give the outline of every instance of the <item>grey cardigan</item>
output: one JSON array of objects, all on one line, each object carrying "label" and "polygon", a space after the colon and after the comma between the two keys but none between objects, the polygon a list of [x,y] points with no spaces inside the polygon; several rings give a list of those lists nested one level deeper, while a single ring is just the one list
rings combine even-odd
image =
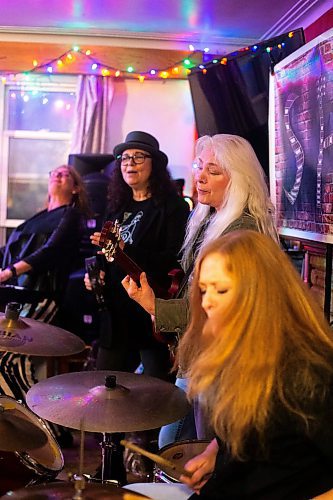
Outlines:
[{"label": "grey cardigan", "polygon": [[[189,306],[187,294],[188,286],[186,288],[185,296],[181,298],[165,300],[163,299],[155,299],[155,326],[158,332],[173,332],[181,335],[186,329],[189,319]],[[230,224],[221,235],[221,236],[233,231],[240,229],[248,229],[258,231],[258,227],[254,217],[247,213],[245,211],[241,216]]]}]

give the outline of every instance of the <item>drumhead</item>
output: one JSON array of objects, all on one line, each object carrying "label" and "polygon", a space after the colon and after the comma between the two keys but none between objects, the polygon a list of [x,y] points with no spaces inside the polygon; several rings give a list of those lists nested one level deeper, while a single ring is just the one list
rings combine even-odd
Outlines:
[{"label": "drumhead", "polygon": [[42,474],[50,472],[51,473],[60,472],[64,466],[64,459],[60,448],[48,427],[46,422],[35,414],[23,404],[8,396],[0,396],[0,403],[6,410],[11,410],[13,415],[22,418],[35,425],[44,432],[47,438],[47,442],[42,447],[31,450],[28,452],[15,452],[21,459],[38,472]]},{"label": "drumhead", "polygon": [[[179,466],[182,467],[192,458],[201,453],[205,450],[207,446],[210,442],[210,440],[187,440],[170,444],[165,446],[160,450],[159,455],[162,457],[175,463]],[[159,464],[157,467],[158,469],[157,475],[163,480],[163,476],[164,476],[171,481],[178,482],[181,474],[174,470],[168,467],[164,467]]]}]

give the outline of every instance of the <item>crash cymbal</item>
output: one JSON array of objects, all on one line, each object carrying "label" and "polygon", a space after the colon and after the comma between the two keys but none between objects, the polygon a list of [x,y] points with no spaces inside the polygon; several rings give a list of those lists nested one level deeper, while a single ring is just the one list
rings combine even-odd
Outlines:
[{"label": "crash cymbal", "polygon": [[153,377],[123,372],[97,371],[89,372],[76,372],[60,375],[43,380],[32,387],[27,394],[27,405],[39,416],[55,423],[76,429],[81,429],[81,419],[84,419],[83,428],[85,431],[106,433],[139,431],[156,428],[179,419],[189,411],[189,405],[184,391],[172,384]]},{"label": "crash cymbal", "polygon": [[61,328],[39,321],[29,318],[23,318],[18,316],[18,312],[12,311],[7,312],[7,308],[5,313],[0,313],[0,351],[9,351],[15,353],[39,356],[65,356],[75,354],[85,349],[85,343],[77,336]]},{"label": "crash cymbal", "polygon": [[[71,482],[67,483],[62,483],[48,483],[36,486],[27,487],[14,491],[10,491],[0,498],[3,499],[32,499],[34,498],[40,500],[68,500],[73,499],[76,492],[75,483]],[[136,500],[149,499],[149,497],[115,486],[109,485],[86,483],[80,497],[76,497],[85,500],[101,499],[105,500],[109,499],[114,500]]]},{"label": "crash cymbal", "polygon": [[36,426],[28,421],[15,415],[16,411],[15,409],[7,409],[2,405],[0,403],[0,450],[5,451],[25,451],[41,447],[46,443],[47,437],[45,433]]}]

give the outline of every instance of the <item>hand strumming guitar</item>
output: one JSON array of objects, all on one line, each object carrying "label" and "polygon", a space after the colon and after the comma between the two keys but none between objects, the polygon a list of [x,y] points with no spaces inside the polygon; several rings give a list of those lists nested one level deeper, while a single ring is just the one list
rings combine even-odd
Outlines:
[{"label": "hand strumming guitar", "polygon": [[146,273],[142,272],[140,275],[140,288],[132,278],[128,275],[122,280],[122,284],[127,292],[130,298],[136,301],[142,307],[151,315],[155,315],[155,294],[153,290],[150,286],[147,279]]}]

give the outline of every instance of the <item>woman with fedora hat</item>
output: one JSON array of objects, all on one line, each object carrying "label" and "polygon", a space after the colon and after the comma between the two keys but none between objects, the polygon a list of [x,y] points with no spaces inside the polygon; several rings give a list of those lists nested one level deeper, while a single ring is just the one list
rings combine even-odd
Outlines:
[{"label": "woman with fedora hat", "polygon": [[[158,140],[150,134],[140,131],[133,131],[128,134],[124,142],[114,147],[116,165],[110,178],[109,191],[109,213],[107,219],[112,221],[119,220],[121,231],[121,249],[134,261],[157,283],[167,290],[169,282],[168,272],[173,269],[179,267],[177,256],[183,241],[188,214],[188,205],[178,194],[167,168],[168,156],[160,150]],[[127,273],[115,262],[105,264],[104,293],[108,309],[102,313],[101,324],[101,332],[97,360],[97,369],[135,371],[141,360],[145,374],[167,379],[170,367],[168,348],[154,338],[150,315],[129,298],[121,283]],[[94,233],[91,238],[94,245],[99,243],[100,233]],[[85,278],[86,288],[91,287],[87,274]]]}]

